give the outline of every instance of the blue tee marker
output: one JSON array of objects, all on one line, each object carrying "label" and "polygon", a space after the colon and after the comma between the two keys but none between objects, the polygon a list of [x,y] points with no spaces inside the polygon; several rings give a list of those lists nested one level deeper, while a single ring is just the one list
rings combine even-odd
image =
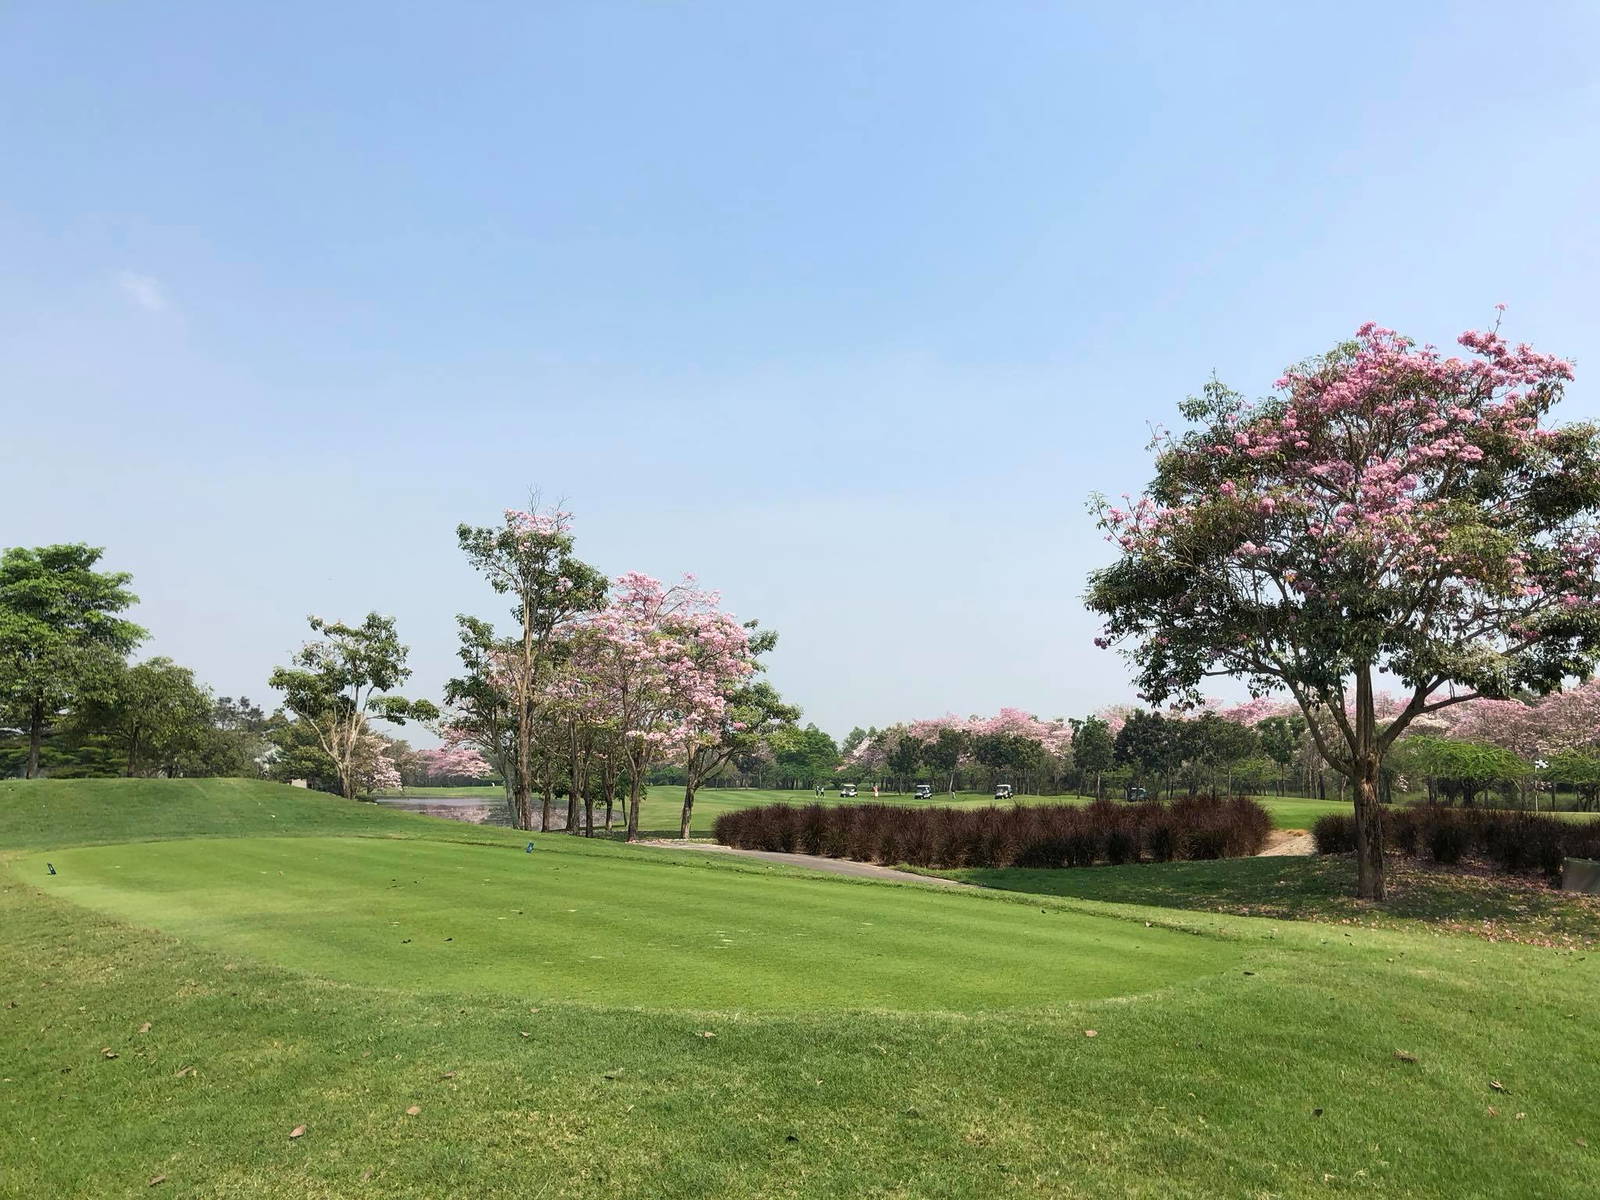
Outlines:
[{"label": "blue tee marker", "polygon": [[525,847],[525,853],[531,854],[534,849],[534,843],[530,840]]},{"label": "blue tee marker", "polygon": [[48,874],[52,876],[58,874],[52,863],[47,862]]}]

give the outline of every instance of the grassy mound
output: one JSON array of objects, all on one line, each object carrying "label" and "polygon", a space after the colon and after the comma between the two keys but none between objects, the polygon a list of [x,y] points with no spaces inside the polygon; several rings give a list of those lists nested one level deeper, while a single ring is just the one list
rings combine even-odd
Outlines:
[{"label": "grassy mound", "polygon": [[1105,916],[1044,920],[1036,907],[918,887],[844,887],[805,877],[753,877],[702,863],[684,866],[647,852],[550,835],[529,855],[519,847],[354,838],[262,838],[226,841],[173,841],[47,852],[60,874],[45,875],[43,853],[21,860],[15,868],[50,894],[220,950],[344,981],[413,990],[501,992],[535,1000],[692,1009],[896,1009],[973,1011],[1048,1006],[1155,988],[1231,965],[1240,953],[1235,945]]}]

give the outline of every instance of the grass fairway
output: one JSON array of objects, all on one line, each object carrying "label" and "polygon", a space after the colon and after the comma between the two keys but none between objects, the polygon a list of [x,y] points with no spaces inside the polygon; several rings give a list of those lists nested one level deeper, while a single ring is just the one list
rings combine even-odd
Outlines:
[{"label": "grass fairway", "polygon": [[[1103,897],[940,893],[551,835],[528,857],[520,834],[411,817],[265,784],[0,783],[0,1196],[473,1197],[1574,1197],[1592,1194],[1600,1165],[1600,1099],[1587,1083],[1600,1050],[1600,968],[1592,954],[1456,936],[1418,915],[1382,929],[1194,911],[1181,903],[1188,889],[1273,890],[1272,871],[1246,859],[1190,880],[1097,868],[1059,876],[1105,880]],[[1112,929],[1151,941],[1125,954],[1100,938]],[[1175,938],[1191,955],[1152,969]]]},{"label": "grass fairway", "polygon": [[206,946],[342,981],[421,991],[488,991],[548,1002],[717,1010],[985,1010],[1059,1006],[1105,996],[1147,991],[1231,965],[1241,952],[1236,945],[1106,917],[1045,915],[1033,906],[922,888],[842,888],[811,877],[749,875],[550,834],[532,856],[513,846],[348,838],[173,841],[50,852],[59,874],[46,876],[44,854],[18,863],[48,893]]}]

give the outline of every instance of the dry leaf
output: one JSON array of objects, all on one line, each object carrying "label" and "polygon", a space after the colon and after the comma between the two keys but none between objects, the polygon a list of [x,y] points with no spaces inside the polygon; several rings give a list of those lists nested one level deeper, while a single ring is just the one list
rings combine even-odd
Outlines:
[{"label": "dry leaf", "polygon": [[1493,1091],[1504,1093],[1508,1091],[1499,1081],[1491,1080],[1489,1085]]},{"label": "dry leaf", "polygon": [[1582,1148],[1587,1148],[1589,1144],[1586,1139],[1578,1138],[1574,1140],[1574,1144]]},{"label": "dry leaf", "polygon": [[150,1032],[153,1023],[146,1021],[139,1027],[138,1032],[142,1034]]},{"label": "dry leaf", "polygon": [[1527,1114],[1524,1112],[1519,1112],[1514,1115],[1514,1120],[1521,1120],[1525,1119]]},{"label": "dry leaf", "polygon": [[165,1182],[168,1177],[164,1174],[159,1174],[150,1178],[148,1182],[148,1186],[153,1187]]},{"label": "dry leaf", "polygon": [[175,1074],[175,1077],[180,1078],[195,1074],[195,1068],[191,1065],[180,1068]]},{"label": "dry leaf", "polygon": [[442,1073],[440,1077],[441,1080],[446,1080],[455,1078],[457,1076],[457,1072],[452,1070]]},{"label": "dry leaf", "polygon": [[290,1139],[297,1139],[303,1136],[307,1131],[305,1125],[298,1125],[292,1129],[288,1135]]},{"label": "dry leaf", "polygon": [[115,1059],[119,1057],[118,1053],[108,1047],[102,1049],[103,1056],[107,1059]]},{"label": "dry leaf", "polygon": [[526,1038],[531,1036],[528,1031],[519,1031],[520,1036]]},{"label": "dry leaf", "polygon": [[413,1116],[420,1114],[421,1110],[420,1106],[414,1105],[407,1108],[406,1115]]},{"label": "dry leaf", "polygon": [[718,1035],[713,1031],[701,1031],[696,1035],[702,1038],[714,1038]]},{"label": "dry leaf", "polygon": [[1493,1117],[1497,1117],[1499,1114],[1499,1110],[1493,1106],[1489,1106],[1486,1111],[1488,1116]]},{"label": "dry leaf", "polygon": [[1098,1032],[1095,1030],[1084,1030],[1084,1036],[1088,1038],[1093,1038],[1098,1036]]},{"label": "dry leaf", "polygon": [[368,1181],[372,1178],[373,1172],[371,1168],[364,1170],[360,1178],[364,1182]]},{"label": "dry leaf", "polygon": [[1394,1058],[1400,1061],[1408,1063],[1416,1063],[1418,1060],[1416,1056],[1408,1051],[1400,1050],[1394,1051]]}]

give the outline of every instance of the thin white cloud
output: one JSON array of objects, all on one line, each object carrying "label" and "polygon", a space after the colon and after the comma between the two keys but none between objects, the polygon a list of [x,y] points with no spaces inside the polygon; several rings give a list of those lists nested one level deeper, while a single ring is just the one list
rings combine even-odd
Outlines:
[{"label": "thin white cloud", "polygon": [[116,281],[119,288],[130,301],[146,312],[161,313],[168,311],[170,304],[160,281],[150,276],[124,270],[118,274]]}]

